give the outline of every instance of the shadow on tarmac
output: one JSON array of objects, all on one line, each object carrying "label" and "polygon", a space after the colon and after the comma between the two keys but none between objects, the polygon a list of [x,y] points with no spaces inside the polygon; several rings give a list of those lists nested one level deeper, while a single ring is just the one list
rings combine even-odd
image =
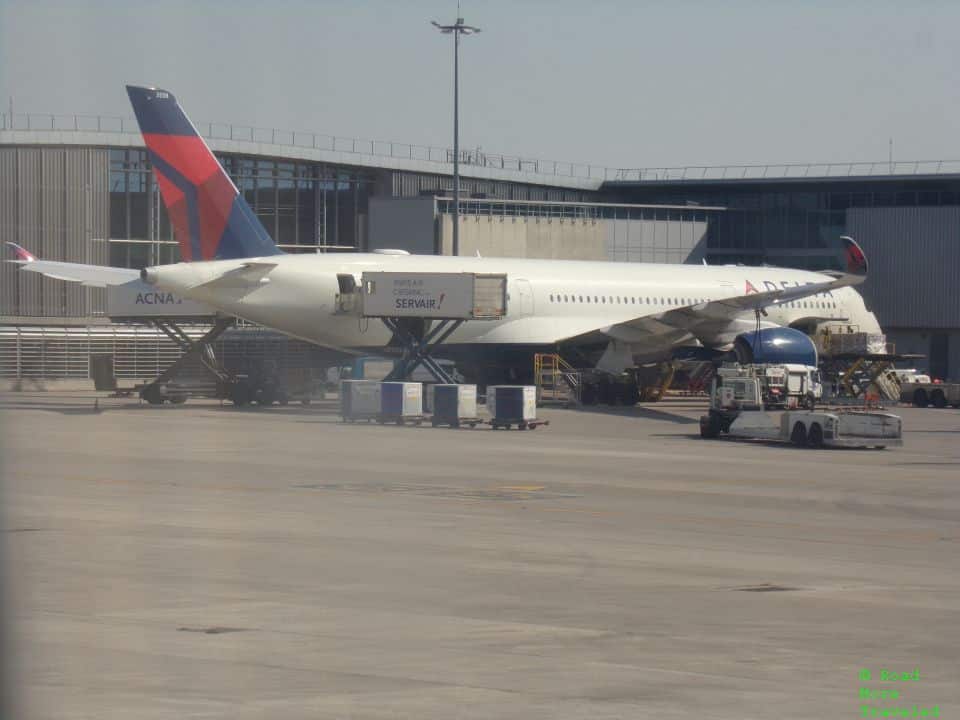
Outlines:
[{"label": "shadow on tarmac", "polygon": [[576,408],[578,412],[624,417],[637,417],[655,420],[665,421],[678,424],[699,424],[698,419],[638,405],[630,407],[588,406]]}]

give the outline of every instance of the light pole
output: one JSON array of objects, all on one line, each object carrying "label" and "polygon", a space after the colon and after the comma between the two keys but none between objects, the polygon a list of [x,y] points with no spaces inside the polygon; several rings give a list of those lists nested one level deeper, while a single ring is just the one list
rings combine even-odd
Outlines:
[{"label": "light pole", "polygon": [[443,25],[435,21],[430,21],[441,33],[454,35],[454,146],[454,172],[453,177],[454,193],[452,254],[455,256],[459,255],[459,197],[460,193],[459,174],[459,125],[458,121],[459,89],[458,85],[459,65],[459,40],[461,34],[468,35],[479,33],[481,28],[465,25],[463,18],[458,17],[454,25]]}]

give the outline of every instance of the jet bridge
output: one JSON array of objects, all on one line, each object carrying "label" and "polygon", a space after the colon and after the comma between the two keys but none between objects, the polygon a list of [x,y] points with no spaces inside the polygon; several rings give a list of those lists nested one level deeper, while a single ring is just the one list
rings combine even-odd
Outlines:
[{"label": "jet bridge", "polygon": [[469,273],[422,273],[377,271],[363,273],[359,289],[360,315],[381,320],[393,334],[392,344],[399,345],[403,356],[385,380],[401,380],[409,377],[421,364],[441,383],[456,383],[430,355],[465,322],[502,319],[507,313],[507,276],[503,274]]}]

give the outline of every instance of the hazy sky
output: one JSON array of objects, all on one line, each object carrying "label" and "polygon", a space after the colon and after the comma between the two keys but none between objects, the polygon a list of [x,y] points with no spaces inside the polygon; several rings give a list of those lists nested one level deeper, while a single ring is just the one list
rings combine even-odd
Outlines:
[{"label": "hazy sky", "polygon": [[[886,160],[892,135],[896,160],[960,158],[957,128],[960,117],[960,2],[729,1],[697,2],[463,0],[463,16],[484,31],[465,40],[461,50],[461,142],[486,151],[619,167],[805,161]],[[456,0],[373,1],[278,0],[184,1],[0,0],[0,94],[4,111],[12,95],[16,111],[130,115],[123,84],[154,84],[173,91],[196,122],[218,121],[443,146],[452,143],[452,40],[427,24],[433,18],[451,22],[456,15]]]}]

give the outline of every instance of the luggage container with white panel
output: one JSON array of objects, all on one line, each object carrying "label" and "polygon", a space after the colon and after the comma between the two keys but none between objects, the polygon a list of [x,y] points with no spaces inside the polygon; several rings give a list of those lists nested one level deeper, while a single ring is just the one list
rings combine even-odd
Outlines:
[{"label": "luggage container with white panel", "polygon": [[448,425],[455,428],[461,425],[468,425],[472,428],[480,423],[477,412],[477,390],[476,385],[453,384],[435,384],[429,387],[430,407],[433,415],[431,422],[433,426]]},{"label": "luggage container with white panel", "polygon": [[395,422],[400,425],[409,422],[419,425],[423,422],[423,384],[418,382],[397,382],[381,382],[381,403],[378,421],[382,423],[387,422]]},{"label": "luggage container with white panel", "polygon": [[486,405],[491,418],[488,422],[495,429],[503,428],[509,429],[515,424],[519,430],[534,429],[539,425],[548,425],[549,421],[537,420],[536,393],[536,386],[504,385],[497,385],[487,387]]}]

